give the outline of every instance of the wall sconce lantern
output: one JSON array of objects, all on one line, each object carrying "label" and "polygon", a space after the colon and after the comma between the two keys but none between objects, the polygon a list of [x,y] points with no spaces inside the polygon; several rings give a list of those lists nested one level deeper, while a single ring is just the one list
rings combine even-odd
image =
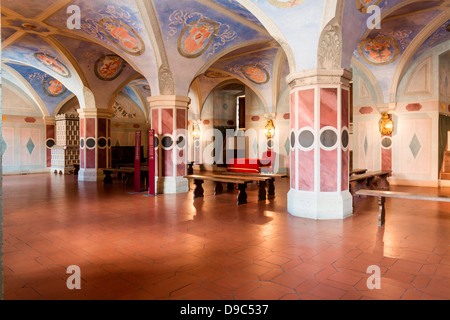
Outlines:
[{"label": "wall sconce lantern", "polygon": [[267,125],[265,127],[265,134],[268,139],[272,138],[275,134],[275,127],[273,123],[273,120],[267,120]]},{"label": "wall sconce lantern", "polygon": [[192,135],[195,140],[198,140],[200,137],[201,131],[200,133],[200,129],[197,123],[195,126],[194,124],[194,128],[192,134]]},{"label": "wall sconce lantern", "polygon": [[393,122],[389,117],[388,113],[384,112],[381,114],[381,118],[379,122],[379,129],[381,134],[384,135],[388,135],[392,134],[394,127]]}]

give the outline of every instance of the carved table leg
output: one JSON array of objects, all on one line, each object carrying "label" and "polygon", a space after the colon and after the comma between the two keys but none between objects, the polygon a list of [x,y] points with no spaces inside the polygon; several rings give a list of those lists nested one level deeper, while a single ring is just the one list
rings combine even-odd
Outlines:
[{"label": "carved table leg", "polygon": [[194,173],[193,168],[193,162],[191,162],[187,164],[187,173],[188,175],[192,175]]},{"label": "carved table leg", "polygon": [[266,198],[271,199],[275,198],[275,190],[274,179],[270,179],[268,182],[268,197]]},{"label": "carved table leg", "polygon": [[267,197],[266,196],[266,182],[264,181],[260,181],[259,183],[258,200],[259,201],[265,201]]},{"label": "carved table leg", "polygon": [[202,184],[205,182],[202,180],[196,179],[195,178],[194,183],[196,186],[194,192],[194,198],[203,198],[204,196],[204,190],[202,186]]},{"label": "carved table leg", "polygon": [[234,183],[227,183],[227,191],[233,191],[235,188]]},{"label": "carved table leg", "polygon": [[104,184],[111,184],[113,183],[112,178],[112,172],[107,170],[104,170],[104,172],[105,176],[103,180],[104,182]]},{"label": "carved table leg", "polygon": [[215,189],[215,195],[222,194],[224,189],[223,190],[223,186],[221,182],[216,182]]},{"label": "carved table leg", "polygon": [[237,199],[237,204],[239,205],[246,204],[247,202],[247,198],[246,187],[247,187],[246,183],[241,183],[243,184],[238,184],[239,193]]},{"label": "carved table leg", "polygon": [[384,225],[385,223],[385,198],[383,197],[379,197],[379,202],[378,200],[379,206],[379,219],[378,224],[380,227]]}]

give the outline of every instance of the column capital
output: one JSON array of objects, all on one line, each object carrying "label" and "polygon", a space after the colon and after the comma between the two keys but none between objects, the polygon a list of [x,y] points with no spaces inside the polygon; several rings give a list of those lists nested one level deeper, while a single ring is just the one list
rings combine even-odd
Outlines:
[{"label": "column capital", "polygon": [[80,118],[100,118],[111,119],[113,115],[114,111],[105,109],[89,108],[83,108],[81,109],[77,109]]},{"label": "column capital", "polygon": [[191,98],[185,96],[169,95],[161,95],[157,96],[152,96],[147,98],[150,106],[150,108],[161,107],[181,107],[188,108],[191,101]]},{"label": "column capital", "polygon": [[43,119],[45,125],[56,125],[56,121],[55,117],[51,116],[44,116]]},{"label": "column capital", "polygon": [[307,69],[309,70],[296,71],[288,75],[286,79],[292,90],[293,89],[307,86],[318,85],[341,85],[348,86],[352,78],[352,71],[345,69]]}]

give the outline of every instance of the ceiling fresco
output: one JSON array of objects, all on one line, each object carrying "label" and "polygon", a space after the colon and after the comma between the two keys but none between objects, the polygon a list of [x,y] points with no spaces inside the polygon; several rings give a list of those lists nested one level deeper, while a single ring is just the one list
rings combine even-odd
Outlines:
[{"label": "ceiling fresco", "polygon": [[[125,95],[148,115],[146,97],[160,94],[160,67],[170,68],[174,94],[186,96],[195,78],[203,96],[221,82],[235,78],[251,87],[264,102],[267,112],[275,112],[277,96],[287,85],[285,80],[289,72],[317,68],[317,50],[321,30],[329,22],[323,19],[333,10],[325,10],[325,4],[335,2],[322,0],[129,0],[2,0],[2,62],[29,82],[33,74],[36,78],[24,92],[32,90],[44,101],[49,113],[59,104],[54,101],[66,99],[72,93],[83,102],[84,86],[92,90],[98,108],[111,108],[116,94]],[[393,75],[410,47],[418,48],[406,66],[410,66],[427,51],[449,40],[450,33],[445,30],[448,21],[424,36],[422,31],[433,22],[439,20],[450,4],[448,0],[411,1],[393,0],[346,0],[343,7],[342,40],[342,67],[349,69],[354,58],[376,77],[387,102]],[[368,30],[366,23],[371,14],[368,10],[369,5],[378,5],[382,10],[382,29]],[[80,29],[70,30],[67,26],[69,4],[82,8]],[[141,11],[149,2],[154,13]],[[5,75],[14,79],[16,73]]]},{"label": "ceiling fresco", "polygon": [[73,94],[59,81],[38,69],[29,66],[10,63],[6,64],[20,74],[25,81],[27,81],[45,105],[49,115],[52,115],[59,104],[68,97]]},{"label": "ceiling fresco", "polygon": [[435,47],[445,42],[450,40],[450,32],[447,31],[446,28],[450,23],[450,19],[443,24],[430,36],[426,39],[416,52],[411,60],[411,62],[415,61],[415,60],[427,51],[434,47]]},{"label": "ceiling fresco", "polygon": [[[19,93],[21,97],[25,99],[30,102],[34,106],[35,110],[34,112],[39,112],[42,116],[44,115],[40,109],[39,103],[33,95],[29,88],[25,86],[23,82],[19,81],[18,77],[11,74],[7,68],[9,67],[2,66],[2,85],[4,90],[10,86],[15,88],[17,93]],[[5,109],[13,113],[11,114],[21,113],[21,106],[12,106],[2,105],[3,114],[6,114]],[[15,71],[14,69],[11,70]],[[24,79],[21,80],[25,81]],[[3,95],[2,100],[3,102]]]},{"label": "ceiling fresco", "polygon": [[82,83],[75,77],[72,76],[76,74],[66,59],[62,58],[60,54],[51,46],[45,41],[37,35],[27,34],[19,40],[2,51],[2,61],[14,61],[26,64],[34,67],[47,73],[62,82],[67,88],[73,92],[82,92]]},{"label": "ceiling fresco", "polygon": [[342,28],[343,40],[342,47],[343,45],[342,66],[344,68],[350,68],[351,60],[353,51],[357,48],[359,43],[368,29],[367,22],[371,15],[371,13],[366,10],[371,5],[377,5],[380,7],[382,15],[398,5],[405,0],[372,0],[374,1],[366,0],[351,0],[346,2],[345,0],[343,12],[343,23]]},{"label": "ceiling fresco", "polygon": [[263,98],[265,106],[268,110],[268,112],[275,112],[272,107],[276,105],[276,101],[272,101],[272,81],[278,81],[278,78],[274,80],[273,77],[273,71],[275,58],[280,48],[270,48],[263,49],[253,53],[244,55],[239,53],[237,54],[234,52],[224,57],[215,63],[212,68],[223,71],[228,74],[232,75],[246,84],[256,91],[260,93]]},{"label": "ceiling fresco", "polygon": [[139,92],[144,99],[146,99],[151,96],[152,91],[150,86],[146,79],[137,79],[132,81],[128,84],[128,86],[133,88]]},{"label": "ceiling fresco", "polygon": [[122,90],[120,94],[127,96],[144,112],[145,112],[145,108],[143,104],[142,98],[143,97],[138,94],[140,93],[136,93],[134,86],[130,85],[128,85]]},{"label": "ceiling fresco", "polygon": [[[39,15],[45,10],[54,5],[56,1],[52,0],[41,0],[37,1],[33,0],[19,0],[21,1],[13,0],[2,0],[1,5],[2,3],[2,8],[7,7],[6,8],[13,11],[18,12],[25,18],[35,18]],[[2,13],[8,14],[3,9],[2,9]]]},{"label": "ceiling fresco", "polygon": [[[391,102],[392,81],[402,56],[426,27],[434,20],[441,16],[444,10],[443,1],[420,1],[404,6],[399,6],[398,10],[393,10],[386,18],[381,21],[381,28],[377,29],[369,30],[366,36],[362,38],[354,52],[353,57],[358,60],[377,78],[383,94],[385,103]],[[436,43],[444,41],[445,37],[444,32],[438,30],[433,38]],[[426,44],[427,41],[433,42],[431,39],[424,42],[424,50],[430,49],[430,43]],[[410,66],[414,59],[410,59]]]},{"label": "ceiling fresco", "polygon": [[[93,1],[83,0],[76,0],[70,4],[82,7],[81,29],[70,32],[70,37],[82,37],[87,40],[94,42],[108,49],[111,54],[115,54],[121,57],[139,73],[146,76],[152,86],[157,87],[157,66],[154,52],[139,11],[135,1],[129,0],[97,0]],[[44,21],[48,24],[60,29],[66,29],[67,13],[63,10]]]},{"label": "ceiling fresco", "polygon": [[87,80],[87,84],[94,94],[97,106],[105,109],[109,107],[111,97],[119,87],[131,77],[139,74],[121,57],[99,44],[85,41],[73,41],[72,37],[56,36],[54,37],[71,52],[80,67],[83,71],[83,77]]},{"label": "ceiling fresco", "polygon": [[[251,43],[270,40],[270,36],[259,26],[252,26],[248,21],[244,24],[225,12],[218,11],[200,1],[196,2],[183,0],[174,2],[170,2],[162,0],[154,0],[155,5],[161,27],[167,53],[171,68],[175,70],[184,70],[175,76],[180,82],[175,83],[177,92],[186,92],[192,80],[202,67],[224,51]],[[235,2],[229,2],[233,9],[237,7]],[[228,1],[221,1],[222,6]]]},{"label": "ceiling fresco", "polygon": [[222,6],[225,10],[229,10],[239,15],[253,23],[262,27],[262,25],[258,19],[249,11],[238,2],[235,0],[210,0],[213,2],[217,4]]},{"label": "ceiling fresco", "polygon": [[145,121],[145,117],[143,112],[138,105],[126,95],[120,94],[114,102],[113,107],[113,113],[112,120],[121,120],[137,122]]}]

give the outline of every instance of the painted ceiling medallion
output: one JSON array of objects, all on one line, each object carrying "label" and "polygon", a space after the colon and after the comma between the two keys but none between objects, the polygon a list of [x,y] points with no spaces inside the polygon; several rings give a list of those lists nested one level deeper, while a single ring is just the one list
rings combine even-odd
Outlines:
[{"label": "painted ceiling medallion", "polygon": [[226,78],[229,76],[225,74],[220,72],[214,71],[209,70],[204,73],[204,76],[208,78],[214,78],[212,79],[219,78]]},{"label": "painted ceiling medallion", "polygon": [[289,8],[294,7],[304,2],[306,0],[267,0],[269,3],[277,7],[282,8]]},{"label": "painted ceiling medallion", "polygon": [[72,77],[69,69],[61,62],[56,58],[42,52],[34,53],[34,57],[45,66],[51,70],[64,77],[68,78]]},{"label": "painted ceiling medallion", "polygon": [[67,90],[60,81],[57,80],[51,77],[49,77],[43,80],[43,88],[45,93],[50,96],[53,97],[58,97],[63,95]]},{"label": "painted ceiling medallion", "polygon": [[241,68],[241,70],[244,76],[249,80],[254,83],[259,84],[264,84],[268,82],[270,78],[269,74],[266,70],[259,66],[255,65],[246,65]]},{"label": "painted ceiling medallion", "polygon": [[125,23],[117,19],[111,19],[107,18],[99,21],[99,24],[102,30],[108,37],[112,41],[121,49],[127,53],[131,55],[137,56],[142,55],[145,51],[145,46],[142,40],[136,32],[135,30]]},{"label": "painted ceiling medallion", "polygon": [[126,64],[124,60],[120,57],[116,55],[105,55],[97,60],[95,66],[94,70],[97,77],[102,80],[107,81],[111,81],[117,78],[122,72]]},{"label": "painted ceiling medallion", "polygon": [[49,33],[50,31],[48,28],[42,25],[38,22],[33,20],[21,19],[15,19],[13,20],[8,20],[9,26],[15,29],[20,31],[24,30],[28,32],[37,33]]},{"label": "painted ceiling medallion", "polygon": [[364,14],[366,14],[368,11],[368,7],[372,6],[373,5],[378,6],[383,0],[356,0],[356,6],[359,11]]},{"label": "painted ceiling medallion", "polygon": [[177,44],[179,53],[184,57],[189,58],[196,58],[200,56],[207,50],[214,40],[218,32],[219,28],[217,23],[211,20],[205,19],[201,19],[184,27],[180,33]]},{"label": "painted ceiling medallion", "polygon": [[367,39],[362,41],[359,47],[359,52],[362,58],[368,63],[374,65],[386,65],[394,62],[398,57],[400,51],[398,45],[395,40],[385,37],[375,37],[377,38]]}]

